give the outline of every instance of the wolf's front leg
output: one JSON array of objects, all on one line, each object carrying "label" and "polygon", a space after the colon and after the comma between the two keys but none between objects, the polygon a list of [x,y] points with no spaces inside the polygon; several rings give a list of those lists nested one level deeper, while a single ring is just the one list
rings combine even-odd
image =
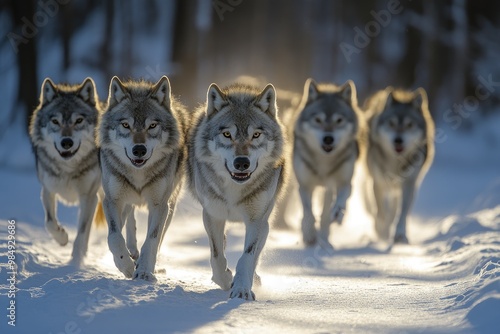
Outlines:
[{"label": "wolf's front leg", "polygon": [[126,222],[126,244],[129,251],[133,260],[137,260],[139,256],[139,251],[137,247],[136,228],[136,222],[134,214],[134,209],[131,205],[126,205],[123,214],[125,218]]},{"label": "wolf's front leg", "polygon": [[352,191],[352,187],[350,183],[345,184],[341,184],[337,189],[337,196],[335,204],[331,210],[330,216],[331,222],[336,222],[341,225],[344,217],[347,204],[347,200],[348,200],[350,196]]},{"label": "wolf's front leg", "polygon": [[401,207],[398,221],[396,227],[396,231],[394,241],[396,243],[408,244],[408,241],[406,233],[407,217],[412,205],[414,199],[415,191],[415,180],[407,180],[403,185],[401,203]]},{"label": "wolf's front leg", "polygon": [[111,200],[110,196],[106,196],[103,202],[103,206],[107,222],[108,222],[108,246],[113,256],[115,264],[120,271],[128,278],[132,278],[134,271],[134,264],[122,234],[123,222],[123,204],[118,201]]},{"label": "wolf's front leg", "polygon": [[56,202],[55,195],[43,187],[41,193],[41,197],[45,212],[45,226],[47,230],[52,236],[61,246],[65,246],[68,242],[68,235],[64,228],[57,222],[56,211]]},{"label": "wolf's front leg", "polygon": [[231,289],[230,298],[240,298],[248,300],[255,300],[255,295],[252,290],[252,285],[259,256],[266,242],[269,231],[269,225],[267,219],[268,214],[263,220],[259,220],[246,222],[246,231],[244,248],[244,252],[237,263],[236,272]]},{"label": "wolf's front leg", "polygon": [[203,218],[204,226],[208,236],[210,245],[211,255],[210,261],[213,275],[211,280],[222,288],[225,291],[230,290],[233,277],[231,270],[227,268],[227,260],[225,256],[225,220],[220,220],[213,217],[203,208]]},{"label": "wolf's front leg", "polygon": [[139,278],[148,281],[156,281],[156,278],[154,274],[158,251],[164,230],[166,227],[167,216],[169,212],[169,206],[166,199],[165,201],[157,204],[149,204],[148,229],[146,239],[141,249],[140,255],[138,260],[136,269],[133,276],[134,279]]},{"label": "wolf's front leg", "polygon": [[387,189],[384,189],[384,184],[375,180],[373,186],[375,199],[377,210],[375,221],[375,230],[378,237],[383,240],[388,241],[391,229],[391,222],[389,222],[387,218],[390,214],[388,212],[388,206],[386,205],[387,199],[388,201]]},{"label": "wolf's front leg", "polygon": [[72,263],[76,265],[80,265],[85,257],[88,247],[88,243],[89,239],[90,231],[98,200],[97,194],[94,193],[91,195],[86,194],[82,196],[81,195],[79,200],[80,204],[80,208],[78,230],[76,238],[74,244],[72,256]]},{"label": "wolf's front leg", "polygon": [[333,190],[330,188],[326,188],[324,193],[323,200],[323,207],[321,216],[320,221],[320,234],[319,232],[320,241],[323,245],[325,243],[331,247],[328,241],[329,236],[330,232],[330,226],[332,221],[331,216],[332,205],[333,199]]},{"label": "wolf's front leg", "polygon": [[312,246],[316,244],[317,240],[317,234],[315,226],[315,218],[313,212],[312,204],[313,188],[301,185],[299,188],[299,192],[302,203],[303,211],[303,217],[301,226],[303,235],[303,241],[306,246]]}]

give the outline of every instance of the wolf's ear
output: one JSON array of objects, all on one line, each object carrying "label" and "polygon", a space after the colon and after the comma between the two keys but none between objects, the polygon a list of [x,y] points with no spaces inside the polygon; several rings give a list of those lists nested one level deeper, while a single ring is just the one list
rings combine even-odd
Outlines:
[{"label": "wolf's ear", "polygon": [[54,84],[50,78],[46,78],[42,84],[42,88],[40,97],[40,101],[42,105],[44,105],[52,101],[57,95],[58,94]]},{"label": "wolf's ear", "polygon": [[413,92],[414,97],[412,103],[415,109],[421,110],[421,109],[426,107],[427,103],[427,95],[424,89],[420,87],[421,88],[418,88],[414,91]]},{"label": "wolf's ear", "polygon": [[110,106],[116,104],[120,102],[125,98],[126,98],[128,94],[123,84],[116,75],[111,80],[110,84],[108,98],[108,106]]},{"label": "wolf's ear", "polygon": [[316,100],[317,99],[319,95],[319,91],[316,83],[312,78],[308,78],[305,83],[304,90],[304,95],[307,96],[307,102],[311,102]]},{"label": "wolf's ear", "polygon": [[272,84],[268,84],[259,95],[256,99],[255,104],[263,111],[273,117],[276,117],[277,112],[276,97],[276,92],[274,87]]},{"label": "wolf's ear", "polygon": [[219,111],[226,105],[227,105],[227,101],[225,95],[215,83],[212,83],[209,87],[209,88],[207,92],[207,107],[206,112],[207,116],[210,116]]},{"label": "wolf's ear", "polygon": [[347,80],[341,87],[340,92],[343,99],[350,104],[356,99],[356,90],[354,82],[351,80]]},{"label": "wolf's ear", "polygon": [[171,88],[169,80],[166,76],[162,76],[159,81],[155,84],[151,97],[155,98],[161,105],[167,107],[165,108],[170,109],[171,103]]},{"label": "wolf's ear", "polygon": [[388,92],[385,105],[387,106],[391,106],[394,102],[394,97],[392,89]]},{"label": "wolf's ear", "polygon": [[92,106],[95,106],[97,102],[97,95],[94,81],[89,77],[87,77],[82,83],[78,92],[78,96],[84,101]]}]

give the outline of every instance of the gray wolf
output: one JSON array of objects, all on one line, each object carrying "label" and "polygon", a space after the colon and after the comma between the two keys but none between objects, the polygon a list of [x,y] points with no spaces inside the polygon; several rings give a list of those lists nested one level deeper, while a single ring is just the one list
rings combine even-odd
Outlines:
[{"label": "gray wolf", "polygon": [[[221,89],[215,84],[211,84],[208,90],[206,104],[197,110],[197,119],[190,134],[188,154],[188,177],[190,189],[203,207],[203,221],[209,240],[211,252],[210,260],[213,273],[212,280],[224,290],[230,290],[230,298],[256,299],[252,288],[254,280],[258,283],[259,279],[255,272],[256,265],[267,238],[269,230],[268,220],[278,195],[285,184],[287,167],[286,160],[284,130],[277,116],[276,91],[270,83],[262,91],[252,86],[237,84]],[[244,251],[237,264],[235,277],[228,268],[225,253],[225,226],[227,221],[244,221],[246,229]]]},{"label": "gray wolf", "polygon": [[68,233],[58,222],[56,214],[57,201],[70,205],[79,205],[78,231],[74,244],[72,255],[72,262],[77,265],[81,263],[87,251],[89,236],[92,222],[97,206],[96,222],[104,222],[103,216],[98,193],[101,183],[101,174],[98,162],[98,152],[95,142],[95,130],[100,106],[94,83],[91,78],[87,78],[79,85],[55,84],[47,77],[41,86],[40,104],[34,111],[30,124],[30,137],[36,159],[37,175],[42,186],[41,199],[45,212],[45,225],[47,230],[60,245],[66,245],[68,241]]},{"label": "gray wolf", "polygon": [[375,230],[379,239],[387,241],[391,240],[397,243],[408,243],[406,232],[407,217],[420,184],[432,163],[434,155],[434,123],[429,111],[427,95],[424,89],[420,88],[414,91],[406,91],[389,87],[373,95],[367,103],[369,123],[368,148],[366,158],[366,167],[373,183],[373,188],[367,190],[368,199],[371,203],[372,212],[375,217]]},{"label": "gray wolf", "polygon": [[[102,173],[102,183],[105,194],[103,205],[108,225],[108,245],[113,255],[115,265],[128,278],[137,278],[152,281],[156,280],[154,273],[158,252],[165,233],[170,224],[183,179],[183,170],[186,154],[185,136],[187,129],[186,109],[171,95],[171,87],[167,77],[163,76],[156,84],[144,81],[121,82],[117,77],[113,77],[110,83],[107,107],[100,119],[97,140],[99,148]],[[139,254],[137,248],[135,233],[135,222],[132,208],[146,206],[149,212],[147,234],[145,241]],[[127,242],[123,239],[122,231],[127,216]]]},{"label": "gray wolf", "polygon": [[[331,247],[329,241],[330,227],[332,222],[342,223],[347,201],[351,194],[352,188],[351,182],[355,166],[360,150],[359,144],[360,122],[361,113],[358,107],[355,84],[350,80],[340,86],[325,83],[317,84],[312,79],[308,79],[305,84],[303,97],[294,126],[293,163],[295,175],[299,185],[299,192],[303,208],[302,228],[303,242],[308,246],[314,245],[319,241],[322,246]],[[323,210],[320,221],[320,228],[318,233],[315,226],[315,218],[313,212],[313,193],[317,187],[324,187]]]}]

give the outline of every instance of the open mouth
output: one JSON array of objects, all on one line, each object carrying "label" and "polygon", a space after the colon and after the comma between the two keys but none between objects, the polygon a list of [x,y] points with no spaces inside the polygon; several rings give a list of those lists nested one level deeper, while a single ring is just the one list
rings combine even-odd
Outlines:
[{"label": "open mouth", "polygon": [[69,150],[60,151],[54,143],[56,149],[60,155],[63,159],[67,160],[71,158],[78,152],[80,145],[74,150],[73,151]]},{"label": "open mouth", "polygon": [[324,144],[321,146],[324,151],[328,153],[332,151],[333,151],[334,147],[333,145],[328,145]]},{"label": "open mouth", "polygon": [[147,161],[147,159],[133,159],[129,158],[132,164],[136,167],[142,167]]},{"label": "open mouth", "polygon": [[394,148],[397,153],[402,153],[404,150],[404,146],[401,144],[394,144]]},{"label": "open mouth", "polygon": [[238,183],[243,183],[250,179],[252,172],[234,172],[230,171],[226,163],[226,168],[230,175],[233,180]]},{"label": "open mouth", "polygon": [[144,166],[148,160],[149,159],[139,158],[130,158],[127,153],[126,149],[125,148],[125,153],[127,157],[130,161],[134,167],[140,168]]}]

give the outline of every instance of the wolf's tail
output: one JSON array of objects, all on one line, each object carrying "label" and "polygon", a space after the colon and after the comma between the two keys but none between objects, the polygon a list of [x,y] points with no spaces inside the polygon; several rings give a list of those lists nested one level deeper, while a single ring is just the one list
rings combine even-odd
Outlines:
[{"label": "wolf's tail", "polygon": [[97,204],[96,211],[94,217],[94,223],[97,228],[101,228],[106,226],[106,219],[103,208],[102,202],[100,198]]}]

